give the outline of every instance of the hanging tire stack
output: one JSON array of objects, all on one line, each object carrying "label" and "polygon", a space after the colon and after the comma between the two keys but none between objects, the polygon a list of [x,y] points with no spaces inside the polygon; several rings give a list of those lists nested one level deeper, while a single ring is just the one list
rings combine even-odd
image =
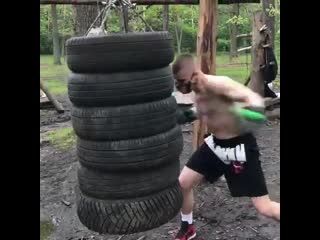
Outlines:
[{"label": "hanging tire stack", "polygon": [[69,78],[68,88],[70,100],[73,104],[72,115],[73,128],[78,137],[77,146],[77,153],[80,164],[78,171],[77,204],[77,211],[80,221],[91,230],[101,233],[118,234],[127,234],[144,231],[157,227],[169,221],[179,212],[182,202],[182,196],[178,180],[180,167],[179,158],[183,145],[182,132],[176,120],[177,103],[172,95],[174,81],[169,65],[175,56],[172,46],[172,39],[167,32],[153,32],[151,33],[133,33],[94,37],[81,37],[73,38],[67,41],[67,63],[72,72]]}]

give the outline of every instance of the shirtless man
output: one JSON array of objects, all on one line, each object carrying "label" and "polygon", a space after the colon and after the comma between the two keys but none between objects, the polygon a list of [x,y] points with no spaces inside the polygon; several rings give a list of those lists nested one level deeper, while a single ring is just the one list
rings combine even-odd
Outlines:
[{"label": "shirtless man", "polygon": [[274,219],[280,221],[280,203],[275,202],[270,200],[268,193],[264,176],[259,158],[259,150],[255,138],[251,133],[241,131],[238,118],[230,111],[230,107],[236,104],[249,107],[263,107],[264,103],[262,98],[248,88],[234,81],[227,77],[206,75],[197,69],[192,56],[186,55],[181,55],[173,65],[173,73],[176,80],[176,86],[179,91],[185,94],[194,91],[196,98],[197,111],[200,117],[206,122],[209,132],[214,134],[206,138],[204,144],[194,153],[181,172],[179,179],[184,198],[181,213],[182,222],[180,230],[174,240],[189,240],[195,238],[196,232],[193,222],[193,188],[204,179],[212,183],[224,174],[230,191],[233,197],[250,197],[255,207],[261,214]]}]

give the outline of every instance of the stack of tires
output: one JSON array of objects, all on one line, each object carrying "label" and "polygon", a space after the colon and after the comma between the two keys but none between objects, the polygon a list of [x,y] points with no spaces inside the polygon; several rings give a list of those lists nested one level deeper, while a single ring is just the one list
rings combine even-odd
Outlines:
[{"label": "stack of tires", "polygon": [[178,181],[179,169],[179,156],[183,148],[182,132],[177,123],[176,115],[177,105],[175,98],[171,96],[174,82],[169,64],[173,59],[174,55],[171,37],[165,32],[154,32],[152,33],[134,33],[95,37],[79,37],[68,40],[67,45],[67,59],[68,65],[71,70],[68,86],[70,100],[73,104],[72,113],[72,121],[74,130],[78,137],[77,146],[77,153],[80,163],[78,171],[77,206],[78,217],[83,224],[90,229],[99,233],[122,234],[128,234],[143,231],[157,227],[169,221],[178,213],[182,203],[182,196]]}]

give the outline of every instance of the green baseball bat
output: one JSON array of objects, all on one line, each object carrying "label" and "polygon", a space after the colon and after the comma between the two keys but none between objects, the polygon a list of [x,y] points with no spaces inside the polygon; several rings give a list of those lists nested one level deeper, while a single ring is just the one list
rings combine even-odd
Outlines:
[{"label": "green baseball bat", "polygon": [[249,120],[247,121],[252,121],[257,122],[264,121],[266,120],[266,116],[263,114],[257,111],[252,110],[244,108],[238,107],[235,107],[231,108],[232,113],[233,112],[237,115],[244,119]]}]

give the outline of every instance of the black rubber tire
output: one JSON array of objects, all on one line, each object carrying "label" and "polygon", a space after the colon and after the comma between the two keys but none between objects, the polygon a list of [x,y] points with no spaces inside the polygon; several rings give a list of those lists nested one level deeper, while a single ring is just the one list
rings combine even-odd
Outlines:
[{"label": "black rubber tire", "polygon": [[169,131],[145,138],[116,141],[88,141],[79,138],[77,142],[77,153],[80,163],[84,166],[90,168],[107,171],[125,171],[144,170],[161,166],[175,159],[179,158],[183,148],[183,138],[180,126],[177,126]]},{"label": "black rubber tire", "polygon": [[100,199],[126,199],[146,196],[160,191],[170,186],[176,182],[178,178],[180,170],[180,166],[179,157],[171,162],[158,168],[145,171],[134,171],[123,173],[105,172],[91,169],[84,167],[80,167],[78,170],[78,177],[79,187],[82,192],[88,196]]},{"label": "black rubber tire", "polygon": [[120,72],[144,70],[164,67],[168,65],[173,61],[174,57],[173,43],[172,38],[168,32],[149,32],[139,33],[112,34],[107,36],[81,37],[70,38],[66,43],[67,63],[71,71],[78,73],[101,73]]},{"label": "black rubber tire", "polygon": [[86,196],[76,189],[77,197],[77,213],[80,220],[88,229],[103,234],[129,234],[146,231],[160,226],[168,222],[178,214],[182,205],[182,199],[183,199],[179,183],[177,182],[172,186],[158,193],[141,198],[122,200],[100,200]]},{"label": "black rubber tire", "polygon": [[81,106],[95,107],[108,106],[115,106],[133,104],[155,101],[170,97],[173,91],[174,86],[174,82],[170,66],[154,70],[125,73],[97,74],[73,74],[69,75],[68,92],[70,100],[74,105]]},{"label": "black rubber tire", "polygon": [[107,141],[140,138],[151,136],[163,132],[167,131],[175,126],[177,121],[176,116],[177,103],[174,97],[171,97],[163,100],[141,104],[113,107],[89,108],[79,108],[74,106],[71,111],[73,127],[75,132],[80,138],[88,140]]}]

